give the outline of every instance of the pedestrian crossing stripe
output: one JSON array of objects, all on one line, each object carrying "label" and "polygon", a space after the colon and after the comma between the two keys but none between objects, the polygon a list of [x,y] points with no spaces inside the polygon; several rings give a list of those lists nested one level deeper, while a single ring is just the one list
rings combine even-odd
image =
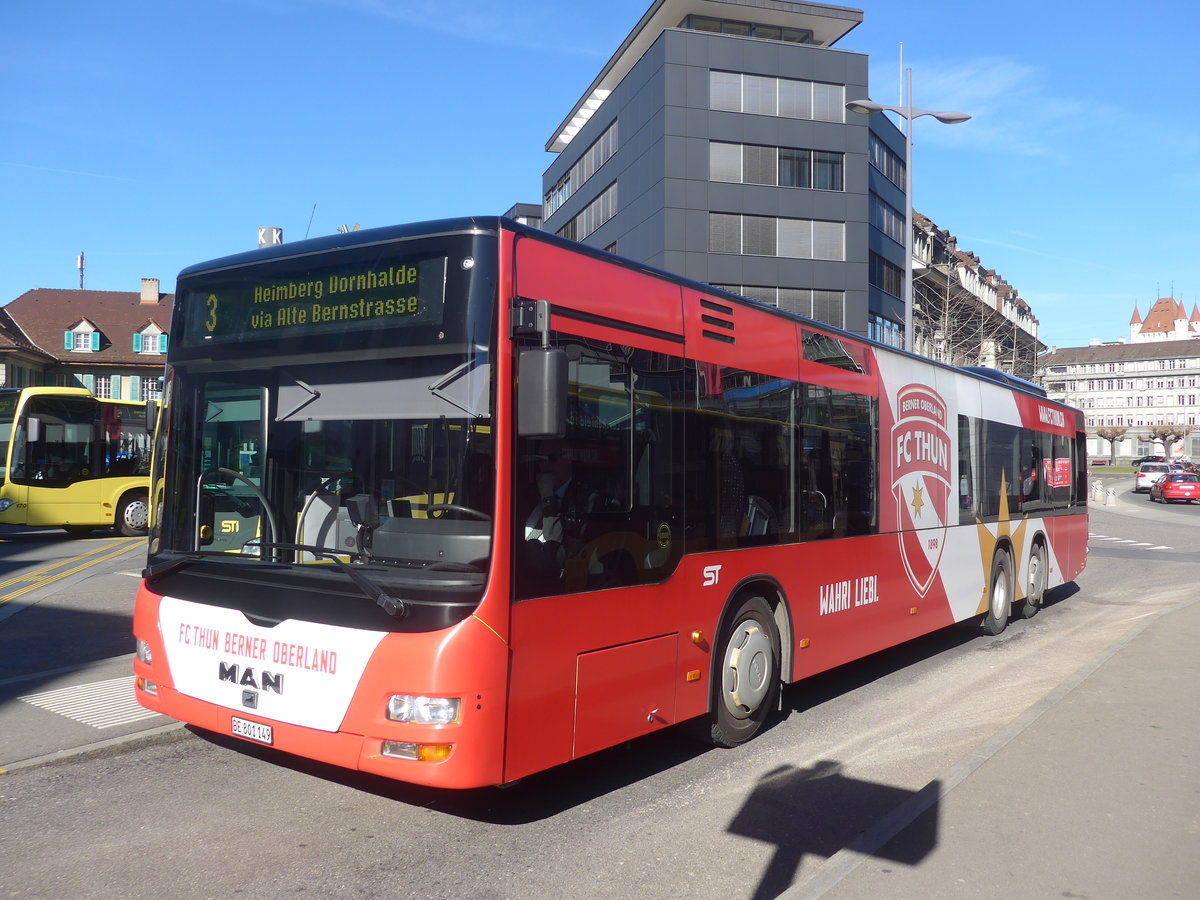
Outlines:
[{"label": "pedestrian crossing stripe", "polygon": [[128,724],[160,715],[139,705],[134,696],[133,677],[128,675],[112,679],[73,686],[19,697],[19,700],[98,729],[103,729]]}]

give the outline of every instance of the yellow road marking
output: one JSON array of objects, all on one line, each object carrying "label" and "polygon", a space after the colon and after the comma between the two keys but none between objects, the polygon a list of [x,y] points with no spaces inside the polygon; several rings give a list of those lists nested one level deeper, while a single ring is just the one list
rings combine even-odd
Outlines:
[{"label": "yellow road marking", "polygon": [[140,543],[144,543],[145,538],[120,538],[112,542],[106,542],[99,547],[78,556],[56,561],[40,568],[13,576],[0,582],[0,590],[19,584],[25,585],[0,596],[0,606],[23,595],[83,570],[95,564],[107,561],[126,553]]}]

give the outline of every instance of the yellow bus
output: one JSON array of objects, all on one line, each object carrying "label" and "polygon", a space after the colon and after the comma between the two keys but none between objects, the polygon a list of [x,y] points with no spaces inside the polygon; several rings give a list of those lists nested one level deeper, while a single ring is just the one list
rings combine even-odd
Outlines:
[{"label": "yellow bus", "polygon": [[0,524],[61,527],[71,534],[84,534],[101,527],[112,527],[125,536],[145,535],[147,529],[150,446],[144,402],[98,399],[82,388],[30,387],[0,391]]}]

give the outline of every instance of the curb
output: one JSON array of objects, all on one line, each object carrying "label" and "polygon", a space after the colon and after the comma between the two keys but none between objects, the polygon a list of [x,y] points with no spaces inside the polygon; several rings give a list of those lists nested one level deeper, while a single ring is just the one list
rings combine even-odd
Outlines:
[{"label": "curb", "polygon": [[6,765],[0,765],[0,776],[11,774],[27,769],[81,760],[86,758],[105,755],[107,751],[117,747],[131,749],[183,740],[191,736],[183,722],[174,722],[169,724],[145,731],[138,732],[44,755],[14,762]]}]

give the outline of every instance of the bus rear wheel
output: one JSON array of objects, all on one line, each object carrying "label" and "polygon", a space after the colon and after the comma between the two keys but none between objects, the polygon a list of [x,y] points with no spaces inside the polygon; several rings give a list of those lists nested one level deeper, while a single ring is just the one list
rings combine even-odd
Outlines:
[{"label": "bus rear wheel", "polygon": [[763,597],[754,595],[742,600],[720,631],[713,683],[712,710],[709,717],[710,732],[706,737],[716,746],[732,747],[750,740],[760,731],[776,703],[780,686],[780,638],[770,606]]},{"label": "bus rear wheel", "polygon": [[115,526],[120,534],[129,537],[143,536],[147,533],[148,523],[148,495],[142,491],[134,491],[124,495],[119,502],[115,519]]},{"label": "bus rear wheel", "polygon": [[1043,602],[1047,586],[1048,572],[1047,552],[1044,545],[1039,542],[1034,544],[1029,561],[1029,567],[1026,596],[1021,611],[1023,618],[1031,618],[1037,613]]},{"label": "bus rear wheel", "polygon": [[988,610],[982,622],[982,627],[985,633],[995,636],[1003,632],[1007,626],[1012,607],[1013,587],[1014,582],[1012,558],[1006,550],[1001,550],[994,555],[989,582],[989,601]]}]

